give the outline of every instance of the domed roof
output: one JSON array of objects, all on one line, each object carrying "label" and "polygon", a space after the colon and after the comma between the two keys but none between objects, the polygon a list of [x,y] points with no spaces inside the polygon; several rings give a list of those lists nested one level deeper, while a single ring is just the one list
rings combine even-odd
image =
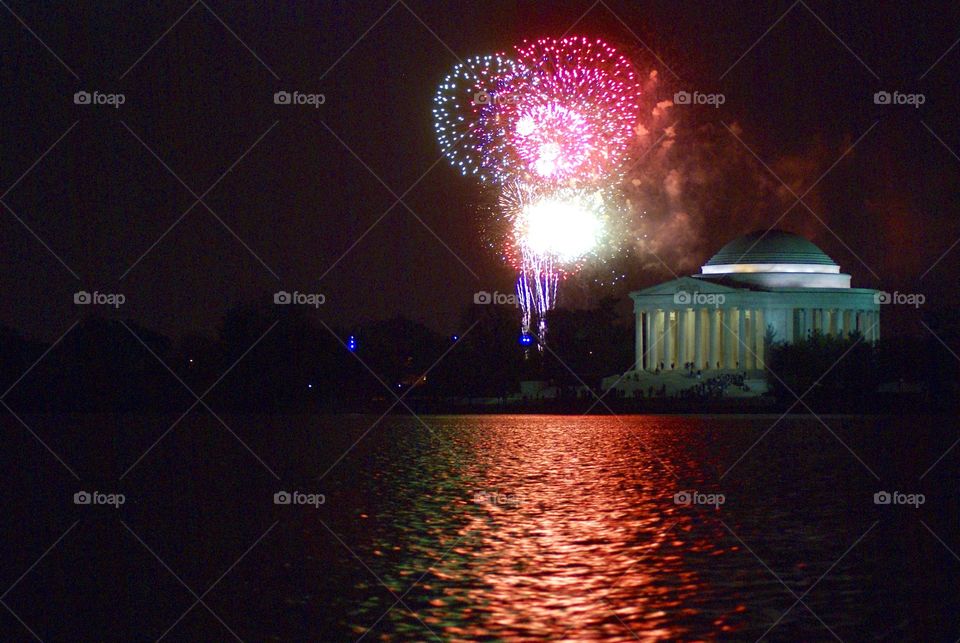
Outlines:
[{"label": "domed roof", "polygon": [[805,238],[782,230],[758,230],[734,239],[721,248],[704,266],[714,266],[756,264],[775,265],[794,264],[829,266],[839,266],[830,257],[814,244]]}]

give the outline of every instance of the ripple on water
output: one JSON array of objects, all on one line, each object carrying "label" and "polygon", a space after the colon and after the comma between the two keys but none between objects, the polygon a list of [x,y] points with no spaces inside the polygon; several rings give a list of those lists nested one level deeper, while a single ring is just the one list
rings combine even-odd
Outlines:
[{"label": "ripple on water", "polygon": [[[850,516],[849,498],[836,492],[840,480],[853,495],[877,485],[815,420],[786,420],[739,460],[777,418],[498,416],[424,417],[430,431],[414,419],[392,418],[382,423],[328,479],[331,501],[348,498],[370,518],[331,517],[358,556],[396,595],[379,590],[371,575],[349,576],[337,564],[323,571],[344,583],[325,599],[328,611],[342,610],[351,632],[383,638],[424,639],[428,628],[444,639],[588,640],[758,638],[786,612],[804,590],[816,581],[873,522],[873,516]],[[858,626],[870,604],[869,565],[854,555],[830,572],[830,592],[817,600],[816,614],[833,628]],[[778,624],[779,634],[813,640],[832,635],[799,605]],[[693,489],[726,494],[724,506],[696,508],[674,504],[674,493]]]}]

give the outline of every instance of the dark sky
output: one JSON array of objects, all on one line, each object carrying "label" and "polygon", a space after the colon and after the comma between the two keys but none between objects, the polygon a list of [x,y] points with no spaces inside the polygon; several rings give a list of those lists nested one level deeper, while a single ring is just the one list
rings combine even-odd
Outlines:
[{"label": "dark sky", "polygon": [[[853,275],[854,285],[924,293],[930,306],[952,308],[960,267],[958,208],[960,134],[957,130],[960,8],[956,3],[688,2],[363,2],[227,3],[211,0],[206,3],[11,3],[1,10],[3,111],[0,145],[2,308],[1,322],[43,339],[54,339],[85,311],[72,304],[75,290],[121,292],[127,297],[121,314],[164,333],[211,332],[224,311],[234,304],[270,300],[275,290],[323,292],[323,317],[341,325],[401,314],[452,333],[476,290],[511,290],[513,273],[478,240],[479,189],[441,160],[432,132],[431,101],[435,87],[459,58],[506,49],[525,38],[578,34],[605,37],[660,74],[663,101],[682,89],[724,93],[723,107],[675,112],[691,153],[706,149],[695,132],[711,131],[728,137],[709,167],[722,170],[734,149],[752,167],[720,178],[742,196],[687,204],[697,215],[681,219],[651,203],[647,215],[664,249],[675,235],[677,253],[662,252],[667,268],[642,256],[620,290],[588,292],[588,297],[616,295],[692,270],[734,235],[774,224],[792,202],[790,192],[809,195],[778,226],[808,235]],[[321,108],[273,105],[273,93],[280,89],[326,95]],[[121,108],[73,104],[76,90],[124,93]],[[874,105],[873,93],[882,90],[924,94],[922,107]],[[750,207],[751,182],[766,181],[784,202]],[[753,154],[790,185],[786,191]],[[216,182],[213,188],[175,225],[189,207]]]}]

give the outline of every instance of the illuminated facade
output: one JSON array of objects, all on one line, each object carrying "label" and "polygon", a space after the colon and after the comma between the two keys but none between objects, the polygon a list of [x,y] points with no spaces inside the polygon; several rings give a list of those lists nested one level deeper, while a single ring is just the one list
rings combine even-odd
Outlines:
[{"label": "illuminated facade", "polygon": [[731,241],[707,262],[698,274],[669,281],[631,294],[636,318],[635,371],[645,371],[682,369],[689,363],[697,370],[762,369],[769,342],[792,342],[819,332],[824,335],[845,336],[858,332],[868,341],[876,341],[880,337],[878,290],[850,287],[850,275],[841,273],[839,265],[807,239],[784,231],[772,230],[754,232]]}]

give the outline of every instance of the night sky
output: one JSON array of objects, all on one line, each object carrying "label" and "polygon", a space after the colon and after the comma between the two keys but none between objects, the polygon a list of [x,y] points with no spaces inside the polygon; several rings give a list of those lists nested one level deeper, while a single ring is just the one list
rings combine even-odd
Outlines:
[{"label": "night sky", "polygon": [[[504,50],[526,38],[572,34],[605,38],[661,77],[658,100],[669,100],[679,90],[723,93],[727,101],[719,108],[673,108],[678,147],[699,154],[683,172],[713,175],[710,199],[692,190],[679,214],[651,200],[645,217],[659,257],[635,257],[626,283],[611,289],[570,286],[560,305],[584,305],[696,270],[714,251],[737,234],[772,226],[802,194],[804,204],[791,208],[776,226],[807,235],[853,275],[853,285],[924,294],[931,308],[953,308],[960,263],[958,208],[960,135],[956,118],[960,69],[960,7],[955,3],[850,3],[530,2],[366,2],[229,3],[205,2],[63,4],[11,2],[1,6],[3,95],[0,240],[0,322],[49,342],[89,311],[73,305],[77,290],[125,294],[121,315],[169,335],[213,331],[231,305],[271,300],[273,291],[323,292],[328,298],[319,315],[340,326],[400,314],[444,332],[456,332],[476,290],[512,290],[513,271],[481,243],[477,209],[486,197],[442,159],[432,132],[431,111],[434,88],[459,58]],[[73,104],[77,90],[125,94],[121,108]],[[277,90],[325,94],[322,107],[274,105]],[[923,94],[922,107],[874,104],[875,91]],[[887,311],[883,321],[910,330],[915,311]],[[637,172],[676,179],[670,167],[641,165]]]}]

